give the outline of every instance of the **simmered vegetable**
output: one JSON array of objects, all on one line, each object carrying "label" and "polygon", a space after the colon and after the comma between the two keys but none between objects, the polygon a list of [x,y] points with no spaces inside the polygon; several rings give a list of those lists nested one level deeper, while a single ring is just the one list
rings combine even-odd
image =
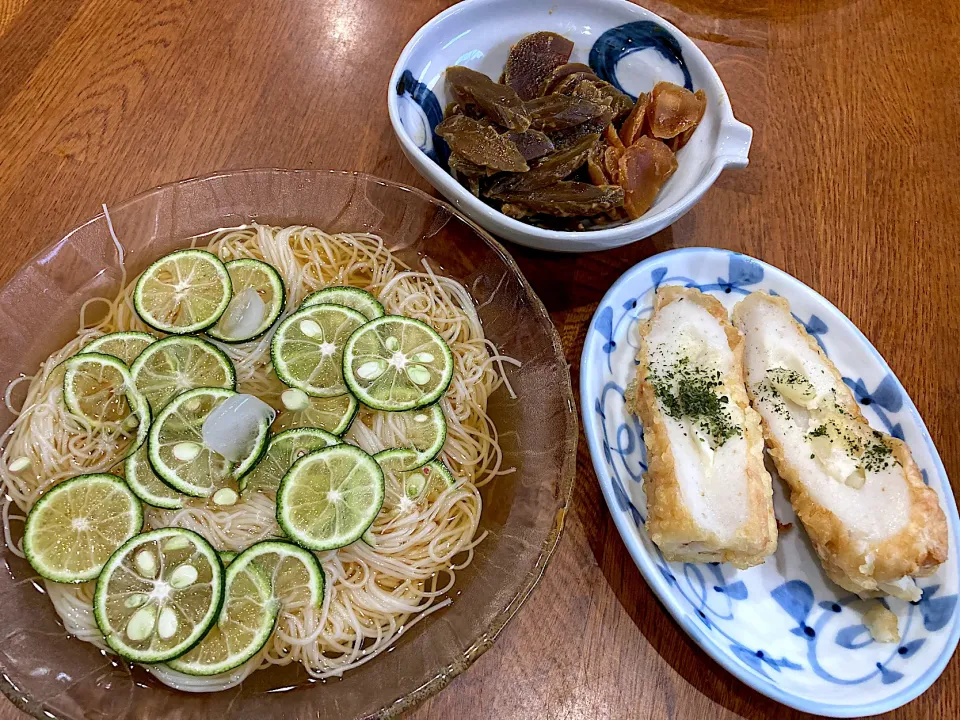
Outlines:
[{"label": "simmered vegetable", "polygon": [[647,93],[641,93],[636,101],[600,76],[589,65],[569,61],[575,45],[556,33],[538,32],[524,37],[512,47],[499,83],[469,67],[448,67],[446,75],[452,99],[436,131],[450,146],[449,170],[470,192],[510,217],[546,227],[571,230],[595,229],[639,218],[650,209],[660,191],[679,166],[675,155],[690,139],[706,111],[706,94],[661,81]]}]

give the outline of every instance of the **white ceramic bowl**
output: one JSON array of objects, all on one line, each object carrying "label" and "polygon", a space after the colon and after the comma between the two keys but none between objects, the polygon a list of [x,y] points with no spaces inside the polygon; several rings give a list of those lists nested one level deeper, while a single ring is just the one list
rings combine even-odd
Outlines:
[{"label": "white ceramic bowl", "polygon": [[[622,246],[646,237],[673,223],[693,206],[726,167],[746,167],[753,129],[734,118],[727,94],[713,66],[691,40],[672,25],[651,12],[623,0],[466,0],[437,15],[417,32],[404,49],[394,69],[388,90],[388,107],[391,123],[405,155],[423,176],[456,207],[488,231],[519,244],[540,249],[568,252],[594,251]],[[601,78],[611,81],[633,96],[651,89],[659,79],[706,91],[708,103],[704,118],[688,145],[678,153],[679,169],[663,187],[654,205],[643,217],[614,228],[586,231],[556,231],[539,228],[505,216],[475,197],[450,175],[445,164],[447,145],[432,131],[441,120],[447,100],[443,71],[451,65],[465,65],[498,79],[511,46],[525,35],[538,31],[554,31],[576,42],[571,61],[589,63]]]}]

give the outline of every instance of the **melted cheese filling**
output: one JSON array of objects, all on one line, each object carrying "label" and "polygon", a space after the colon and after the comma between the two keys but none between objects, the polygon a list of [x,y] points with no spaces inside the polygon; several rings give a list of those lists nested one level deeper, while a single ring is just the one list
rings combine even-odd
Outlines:
[{"label": "melted cheese filling", "polygon": [[[824,444],[811,437],[811,432],[835,416],[836,378],[820,355],[810,347],[787,311],[774,303],[754,303],[742,317],[742,330],[746,336],[745,359],[747,381],[757,394],[757,407],[771,433],[783,447],[785,461],[798,472],[800,481],[817,503],[834,514],[854,535],[871,544],[879,542],[899,532],[909,521],[909,494],[902,467],[894,462],[881,469],[864,469],[860,488],[853,482],[845,482],[861,463],[837,441],[824,452]],[[806,407],[782,393],[773,394],[761,387],[777,369],[793,371],[807,380],[816,393],[815,407]],[[856,421],[845,420],[856,425],[861,435],[869,437],[871,430]]]}]

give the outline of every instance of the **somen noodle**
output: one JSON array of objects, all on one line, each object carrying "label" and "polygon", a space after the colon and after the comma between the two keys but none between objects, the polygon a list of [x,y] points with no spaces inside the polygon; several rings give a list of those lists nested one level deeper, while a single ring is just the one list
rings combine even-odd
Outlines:
[{"label": "somen noodle", "polygon": [[[479,487],[505,472],[497,431],[486,411],[490,395],[506,382],[502,367],[516,361],[504,356],[486,339],[471,296],[459,282],[436,273],[427,258],[414,270],[391,253],[378,236],[367,234],[328,234],[309,226],[280,228],[252,225],[194,238],[194,246],[205,247],[225,261],[246,257],[261,259],[276,268],[286,284],[288,314],[312,291],[335,284],[365,288],[382,302],[387,312],[420,319],[436,329],[448,344],[455,360],[454,380],[441,401],[449,432],[440,457],[459,481],[431,502],[408,500],[398,482],[387,478],[384,506],[374,524],[376,546],[358,542],[341,549],[317,554],[327,578],[323,606],[284,604],[272,637],[261,651],[241,667],[219,676],[195,678],[162,666],[147,668],[166,684],[188,691],[212,691],[231,687],[258,668],[299,662],[314,679],[336,676],[369,660],[388,648],[406,628],[451,602],[444,598],[454,585],[457,571],[468,565],[483,535],[477,532],[481,511]],[[78,335],[41,364],[35,376],[18,379],[7,388],[4,401],[16,417],[4,438],[0,466],[6,497],[2,515],[5,541],[12,551],[22,555],[10,527],[20,522],[45,490],[77,474],[115,471],[122,466],[113,435],[64,407],[62,362],[101,334],[123,330],[151,331],[134,312],[132,281],[114,299],[96,298],[83,305]],[[177,526],[197,531],[220,551],[240,551],[262,539],[284,537],[276,522],[274,494],[260,491],[242,495],[237,505],[222,507],[207,499],[186,498],[180,510],[145,507],[146,528]],[[271,332],[261,338],[238,344],[216,343],[235,364],[239,392],[251,393],[281,410],[280,393],[285,389],[270,365]],[[46,590],[69,634],[106,649],[92,610],[93,582],[73,586],[45,581]],[[371,453],[403,444],[402,425],[390,414],[363,408],[343,439]],[[29,383],[21,408],[12,408],[13,389],[22,382]],[[96,314],[98,321],[88,324],[87,318]]]}]

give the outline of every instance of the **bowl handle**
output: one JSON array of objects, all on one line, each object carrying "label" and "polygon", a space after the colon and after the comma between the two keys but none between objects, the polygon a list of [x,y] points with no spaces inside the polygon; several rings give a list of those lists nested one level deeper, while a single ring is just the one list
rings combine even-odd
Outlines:
[{"label": "bowl handle", "polygon": [[735,168],[746,168],[749,161],[748,157],[753,135],[753,130],[750,126],[732,118],[721,126],[719,147],[717,157],[725,166]]}]

